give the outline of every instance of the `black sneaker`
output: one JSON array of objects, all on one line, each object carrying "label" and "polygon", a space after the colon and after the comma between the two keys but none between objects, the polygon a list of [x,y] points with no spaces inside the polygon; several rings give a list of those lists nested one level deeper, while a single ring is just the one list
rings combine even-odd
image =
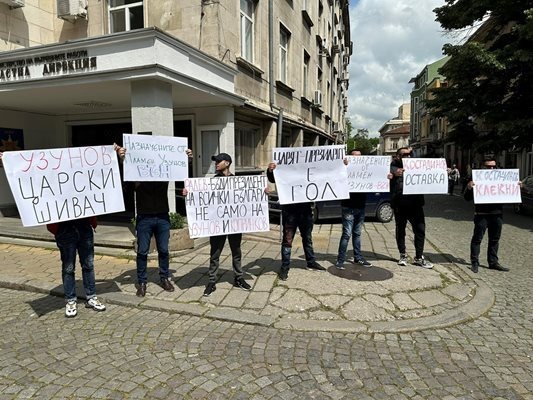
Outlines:
[{"label": "black sneaker", "polygon": [[283,268],[279,271],[278,275],[279,279],[283,281],[286,281],[288,278],[288,269],[283,269]]},{"label": "black sneaker", "polygon": [[505,267],[498,263],[491,265],[489,265],[489,269],[494,269],[499,271],[503,271],[506,272],[510,270],[509,268]]},{"label": "black sneaker", "polygon": [[479,268],[479,264],[477,263],[472,263],[471,265],[471,269],[473,273],[478,273]]},{"label": "black sneaker", "polygon": [[249,291],[251,290],[251,286],[241,277],[239,278],[235,278],[234,285],[236,287],[238,287],[244,290]]},{"label": "black sneaker", "polygon": [[372,267],[372,264],[364,259],[354,260],[354,263],[362,266],[368,268]]},{"label": "black sneaker", "polygon": [[308,263],[307,265],[307,269],[317,270],[321,271],[325,271],[326,269],[326,268],[322,266],[318,263],[315,261],[311,263]]},{"label": "black sneaker", "polygon": [[216,289],[216,287],[215,282],[209,282],[206,287],[204,291],[203,296],[206,297],[210,296]]}]

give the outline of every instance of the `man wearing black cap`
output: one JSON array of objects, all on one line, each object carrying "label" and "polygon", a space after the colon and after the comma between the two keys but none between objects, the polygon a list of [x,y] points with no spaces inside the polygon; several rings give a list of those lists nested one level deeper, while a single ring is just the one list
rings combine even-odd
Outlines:
[{"label": "man wearing black cap", "polygon": [[[234,282],[234,286],[248,291],[252,287],[243,279],[243,272],[241,264],[241,259],[242,255],[241,248],[242,233],[233,234],[214,236],[210,236],[210,248],[209,281],[204,291],[204,296],[210,296],[216,289],[216,279],[219,266],[219,259],[227,237],[232,254],[232,263],[235,276]],[[220,177],[233,176],[229,169],[232,162],[231,156],[225,153],[221,153],[211,158],[215,163],[216,172],[214,177]]]}]

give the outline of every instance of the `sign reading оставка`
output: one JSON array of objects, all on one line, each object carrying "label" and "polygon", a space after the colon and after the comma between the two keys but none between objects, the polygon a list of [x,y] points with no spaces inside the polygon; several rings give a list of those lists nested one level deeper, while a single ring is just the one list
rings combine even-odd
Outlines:
[{"label": "sign reading \u043e\u0441\u0442\u0430\u0432\u043a\u0430", "polygon": [[92,146],[86,147],[3,152],[3,162],[7,178],[24,226],[33,226],[111,213],[125,211],[117,156],[112,146]]},{"label": "sign reading \u043e\u0441\u0442\u0430\u0432\u043a\u0430", "polygon": [[402,158],[404,171],[403,174],[403,194],[446,194],[448,190],[448,177],[446,160],[442,158]]},{"label": "sign reading \u043e\u0441\u0442\u0430\u0432\u043a\u0430", "polygon": [[332,146],[317,146],[290,148],[273,148],[273,160],[277,163],[274,173],[280,204],[288,204],[315,201],[325,201],[350,198],[347,183],[347,171],[343,161],[345,154],[345,145],[334,145]]},{"label": "sign reading \u043e\u0441\u0442\u0430\u0432\u043a\u0430", "polygon": [[264,191],[267,185],[266,176],[256,175],[250,176],[211,177],[186,179],[184,185],[187,190],[186,208],[189,232],[191,238],[205,237],[238,233],[257,232],[269,231],[268,194]]}]

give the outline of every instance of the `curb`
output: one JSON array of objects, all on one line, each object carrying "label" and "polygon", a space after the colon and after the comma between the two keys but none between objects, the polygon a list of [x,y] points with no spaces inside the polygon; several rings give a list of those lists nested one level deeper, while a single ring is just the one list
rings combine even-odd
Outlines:
[{"label": "curb", "polygon": [[[283,329],[302,331],[311,331],[349,333],[401,333],[448,327],[475,319],[486,313],[494,305],[495,297],[493,291],[482,281],[476,280],[477,287],[471,300],[454,309],[445,311],[439,314],[420,318],[392,321],[361,322],[357,321],[335,321],[282,318],[254,314],[226,307],[210,308],[195,304],[177,303],[151,298],[141,298],[126,293],[112,292],[97,295],[109,304],[186,315],[238,323]],[[0,278],[0,287],[17,290],[21,290],[63,297],[63,293],[57,284],[8,276]]]}]

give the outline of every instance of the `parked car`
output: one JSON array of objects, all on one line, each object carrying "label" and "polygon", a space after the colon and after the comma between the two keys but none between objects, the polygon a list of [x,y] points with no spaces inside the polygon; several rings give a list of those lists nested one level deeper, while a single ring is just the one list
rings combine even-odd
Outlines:
[{"label": "parked car", "polygon": [[514,205],[514,209],[516,213],[533,212],[533,174],[523,179],[522,183],[521,192],[522,203],[516,204]]},{"label": "parked car", "polygon": [[[393,217],[393,210],[390,203],[390,193],[388,192],[367,193],[367,201],[365,209],[366,217],[374,217],[380,222],[386,223],[391,221]],[[335,201],[316,202],[314,206],[313,212],[314,222],[324,219],[331,219],[336,218],[340,219],[342,216],[341,200],[333,200]],[[274,215],[279,216],[280,212],[280,205],[278,199],[277,193],[274,192],[269,194],[269,209],[271,214]]]}]

